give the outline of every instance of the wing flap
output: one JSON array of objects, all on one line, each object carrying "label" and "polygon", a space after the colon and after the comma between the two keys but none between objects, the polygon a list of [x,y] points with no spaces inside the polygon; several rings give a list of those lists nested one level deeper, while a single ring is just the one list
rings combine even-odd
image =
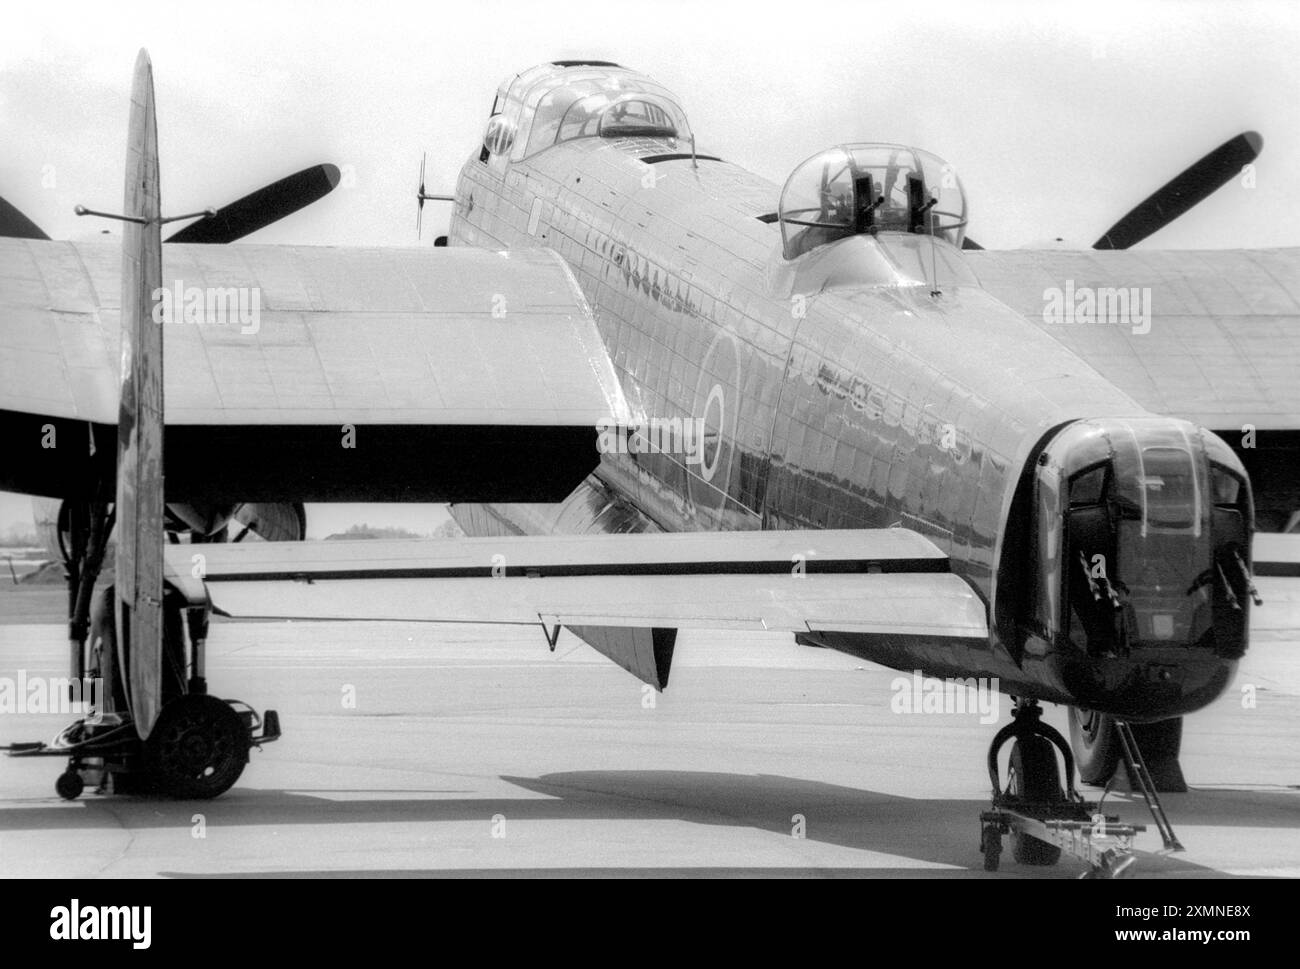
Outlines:
[{"label": "wing flap", "polygon": [[379,620],[555,626],[588,626],[801,632],[828,631],[979,638],[988,636],[982,603],[966,583],[952,574],[732,575],[707,573],[684,576],[669,575],[469,578],[277,580],[263,577],[250,581],[207,580],[207,594],[215,610],[230,617],[266,619]]},{"label": "wing flap", "polygon": [[[906,528],[869,530],[757,531],[474,537],[446,540],[270,542],[236,546],[204,545],[206,578],[211,582],[283,580],[506,577],[533,574],[543,576],[720,573],[778,573],[913,572],[948,571],[948,558],[927,538]],[[185,546],[168,550],[179,559],[187,558]]]},{"label": "wing flap", "polygon": [[947,571],[945,556],[921,535],[900,529],[872,531],[758,532],[502,538],[401,542],[314,542],[168,548],[169,564],[177,578],[193,600],[207,596],[215,609],[232,617],[472,622],[613,628],[742,629],[794,632],[832,631],[966,638],[988,637],[984,603],[963,580]]}]

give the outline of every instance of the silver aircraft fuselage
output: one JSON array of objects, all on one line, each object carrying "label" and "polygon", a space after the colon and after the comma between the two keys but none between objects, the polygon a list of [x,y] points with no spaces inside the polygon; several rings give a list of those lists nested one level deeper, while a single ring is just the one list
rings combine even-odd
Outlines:
[{"label": "silver aircraft fuselage", "polygon": [[[645,418],[699,422],[705,436],[699,453],[605,453],[591,485],[644,516],[638,525],[588,499],[590,513],[523,521],[508,508],[461,509],[461,523],[506,522],[515,530],[842,528],[908,527],[932,539],[989,605],[991,637],[975,649],[903,638],[806,637],[887,665],[937,676],[997,676],[1006,692],[1151,720],[1203,707],[1225,688],[1246,645],[1248,602],[1243,592],[1252,527],[1249,483],[1228,446],[1201,427],[1149,413],[1050,336],[977,286],[954,247],[933,237],[884,232],[847,238],[793,260],[784,259],[778,226],[757,217],[774,211],[780,187],[723,160],[699,158],[666,139],[586,137],[560,142],[517,162],[477,152],[461,170],[450,233],[450,244],[502,249],[549,247],[565,260],[591,307],[628,399]],[[914,278],[884,280],[871,269],[882,261],[919,267]]]}]

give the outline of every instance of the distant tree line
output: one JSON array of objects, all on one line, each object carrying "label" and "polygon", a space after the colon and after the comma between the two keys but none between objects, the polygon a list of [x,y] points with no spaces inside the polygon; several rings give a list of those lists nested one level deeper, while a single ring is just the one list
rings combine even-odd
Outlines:
[{"label": "distant tree line", "polygon": [[440,525],[430,533],[422,534],[404,528],[392,526],[372,526],[366,523],[354,524],[342,532],[329,535],[325,540],[389,540],[435,538],[435,539],[461,537],[464,533],[454,521],[450,519]]}]

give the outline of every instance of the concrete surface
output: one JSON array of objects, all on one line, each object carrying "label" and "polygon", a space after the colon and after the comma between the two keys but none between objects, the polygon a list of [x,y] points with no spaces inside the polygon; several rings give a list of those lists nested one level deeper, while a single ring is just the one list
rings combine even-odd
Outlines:
[{"label": "concrete surface", "polygon": [[[977,814],[988,804],[983,755],[995,729],[972,714],[902,714],[891,711],[891,682],[901,674],[833,653],[747,635],[682,636],[667,693],[652,697],[630,676],[566,634],[552,656],[537,630],[403,624],[219,623],[210,640],[209,677],[213,693],[280,710],[285,739],[257,753],[236,788],[213,802],[183,802],[89,795],[63,802],[52,790],[62,760],[0,758],[0,876],[68,877],[274,875],[646,874],[937,877],[1075,877],[1083,869],[1069,860],[1047,870],[1017,866],[1007,851],[999,874],[982,872]],[[1300,876],[1300,581],[1264,578],[1252,645],[1232,691],[1186,723],[1183,764],[1192,792],[1165,797],[1166,808],[1187,852],[1163,857],[1154,828],[1139,836],[1138,876]],[[11,590],[1,594],[0,677],[63,676],[66,653],[62,590]],[[70,717],[29,712],[0,714],[0,743],[50,738]],[[1144,807],[1127,795],[1110,795],[1106,810],[1150,824]],[[1048,718],[1064,730],[1064,711],[1049,708]],[[1254,687],[1255,707],[1243,705],[1243,686]]]}]

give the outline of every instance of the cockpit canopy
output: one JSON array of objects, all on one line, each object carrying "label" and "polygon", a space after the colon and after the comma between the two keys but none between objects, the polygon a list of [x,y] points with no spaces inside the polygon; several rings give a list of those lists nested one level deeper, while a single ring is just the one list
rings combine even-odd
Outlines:
[{"label": "cockpit canopy", "polygon": [[778,211],[785,259],[793,259],[825,244],[861,233],[895,232],[931,234],[960,248],[965,234],[967,212],[965,196],[955,171],[932,153],[897,145],[857,144],[832,147],[806,160],[794,170],[783,188]]},{"label": "cockpit canopy", "polygon": [[628,137],[664,138],[673,143],[692,140],[685,114],[671,93],[642,74],[607,63],[575,64],[560,63],[537,66],[504,83],[497,94],[485,139],[487,154],[519,161],[559,143],[585,137],[621,138]]}]

